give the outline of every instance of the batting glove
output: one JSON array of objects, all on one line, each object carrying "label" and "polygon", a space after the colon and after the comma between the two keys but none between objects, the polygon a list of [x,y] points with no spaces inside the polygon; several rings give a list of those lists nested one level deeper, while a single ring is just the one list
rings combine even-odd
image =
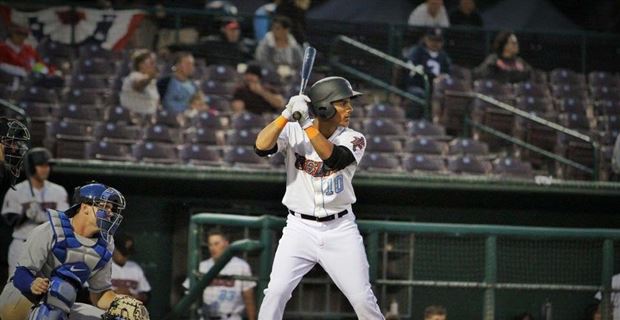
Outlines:
[{"label": "batting glove", "polygon": [[309,115],[309,109],[307,104],[305,101],[302,103],[298,103],[294,105],[293,106],[291,110],[292,114],[299,113],[300,117],[299,116],[298,122],[303,129],[305,129],[311,126],[312,126],[312,120]]},{"label": "batting glove", "polygon": [[282,117],[283,117],[289,121],[294,121],[293,114],[294,113],[292,110],[293,106],[297,104],[305,104],[307,109],[307,103],[310,102],[310,98],[305,95],[295,95],[290,98],[289,101],[285,107],[285,110],[281,113]]}]

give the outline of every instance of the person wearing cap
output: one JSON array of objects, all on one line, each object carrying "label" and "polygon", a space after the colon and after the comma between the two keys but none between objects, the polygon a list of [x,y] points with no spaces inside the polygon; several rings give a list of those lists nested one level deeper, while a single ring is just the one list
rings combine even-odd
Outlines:
[{"label": "person wearing cap", "polygon": [[459,0],[459,6],[450,12],[449,18],[450,22],[453,26],[458,25],[479,27],[483,27],[483,20],[479,12],[476,8],[475,0]]},{"label": "person wearing cap", "polygon": [[14,189],[9,189],[4,198],[1,214],[7,224],[13,227],[12,240],[8,252],[9,276],[13,274],[18,258],[23,252],[26,240],[34,228],[43,223],[48,221],[46,210],[51,209],[63,211],[69,208],[67,192],[64,187],[48,180],[51,169],[49,162],[51,158],[50,152],[44,148],[33,148],[25,155],[24,167],[27,179],[16,185]]},{"label": "person wearing cap", "polygon": [[115,248],[112,257],[112,288],[116,293],[121,294],[130,295],[146,304],[150,295],[151,287],[140,265],[129,259],[135,252],[134,247],[134,240],[130,235],[121,233],[114,237]]},{"label": "person wearing cap", "polygon": [[195,72],[195,60],[193,55],[189,52],[175,52],[172,69],[172,75],[162,78],[157,81],[157,87],[162,103],[163,109],[177,114],[185,111],[189,108],[191,99],[199,89],[192,78]]},{"label": "person wearing cap", "polygon": [[25,42],[29,34],[29,27],[18,25],[13,23],[8,28],[9,34],[8,38],[4,41],[0,43],[0,70],[18,76],[24,77],[28,75],[32,72],[38,72],[44,74],[52,74],[56,71],[54,68],[45,64],[42,58],[34,48]]},{"label": "person wearing cap", "polygon": [[238,21],[232,18],[226,18],[221,21],[220,26],[219,33],[207,37],[201,47],[205,48],[206,61],[210,64],[230,65],[235,67],[239,64],[252,59],[253,52],[252,51],[256,43],[249,39],[242,37],[241,27]]},{"label": "person wearing cap", "polygon": [[261,66],[268,68],[272,70],[277,70],[279,66],[286,66],[295,71],[300,70],[303,60],[303,50],[301,46],[295,39],[290,31],[292,23],[289,18],[282,16],[276,16],[272,22],[271,29],[259,43],[255,53],[255,58]]},{"label": "person wearing cap", "polygon": [[[424,71],[428,78],[429,86],[432,85],[433,79],[441,74],[450,74],[451,61],[448,55],[443,49],[443,31],[439,28],[428,28],[419,44],[413,48],[407,58],[408,61],[415,66],[422,66]],[[420,96],[424,96],[424,85],[423,76],[414,72],[406,72],[404,84],[407,91]]]},{"label": "person wearing cap", "polygon": [[517,37],[513,32],[507,31],[501,31],[496,37],[494,41],[493,46],[495,52],[486,57],[482,64],[477,67],[473,70],[473,76],[477,79],[491,79],[505,83],[514,83],[524,81],[531,79],[533,71],[532,67],[523,59],[519,55],[519,45]]},{"label": "person wearing cap", "polygon": [[278,93],[276,89],[262,82],[262,69],[259,65],[253,64],[249,64],[243,76],[243,81],[242,85],[235,89],[231,105],[234,113],[238,114],[244,112],[251,112],[257,114],[261,114],[267,112],[273,112],[281,109],[284,104],[284,99],[282,95]]}]

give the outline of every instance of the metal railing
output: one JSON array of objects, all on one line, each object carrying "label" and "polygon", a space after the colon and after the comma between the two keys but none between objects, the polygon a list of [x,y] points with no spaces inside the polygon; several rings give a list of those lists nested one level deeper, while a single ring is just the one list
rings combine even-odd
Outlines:
[{"label": "metal railing", "polygon": [[[365,235],[366,250],[370,268],[370,279],[375,286],[404,286],[408,287],[482,289],[482,319],[487,320],[495,319],[497,315],[497,304],[496,297],[498,291],[517,290],[532,290],[582,292],[593,292],[600,291],[602,295],[602,319],[611,319],[609,308],[612,289],[611,284],[614,267],[614,242],[620,241],[620,231],[608,229],[584,229],[485,225],[469,225],[361,220],[357,222],[360,232]],[[470,281],[453,281],[426,279],[403,278],[391,279],[385,276],[385,265],[383,277],[379,275],[380,255],[385,253],[381,238],[381,234],[415,236],[416,238],[435,237],[442,239],[483,239],[482,266],[483,278]],[[571,241],[575,243],[589,242],[596,243],[586,249],[598,248],[600,253],[592,257],[593,261],[586,261],[592,266],[600,266],[600,281],[591,280],[598,283],[568,283],[564,281],[542,283],[524,282],[506,282],[505,270],[499,267],[499,254],[506,249],[506,241],[517,240],[513,245],[519,245],[520,238],[539,243],[558,241]],[[209,213],[202,213],[191,216],[189,239],[188,275],[195,278],[195,271],[198,267],[198,252],[200,241],[200,226],[205,224],[232,227],[260,229],[262,249],[258,271],[258,301],[262,301],[262,291],[266,286],[270,271],[273,255],[273,231],[281,229],[285,224],[285,219],[268,216],[254,217]],[[309,312],[320,317],[329,315],[313,310]],[[560,266],[571,262],[549,260]],[[431,248],[434,254],[439,256],[449,254],[442,251],[436,252]],[[419,251],[423,244],[413,244]],[[571,247],[559,247],[565,251],[570,251]],[[330,317],[338,318],[338,314],[329,313]],[[464,247],[452,250],[466,251]],[[181,307],[176,306],[175,310],[183,311]],[[566,259],[574,256],[568,252]],[[417,268],[417,264],[412,264],[411,268]],[[526,246],[524,253],[531,249]],[[424,259],[417,262],[424,264]],[[477,253],[471,252],[472,257]],[[506,263],[505,258],[500,261]]]},{"label": "metal railing", "polygon": [[423,106],[424,110],[424,115],[428,120],[430,117],[430,85],[428,77],[424,70],[424,67],[420,65],[414,65],[410,62],[406,62],[344,35],[339,35],[334,39],[332,49],[340,42],[344,43],[381,59],[394,65],[402,68],[422,77],[423,81],[424,98],[419,97],[361,71],[342,62],[339,56],[332,50],[329,57],[330,64],[365,81],[389,91]]},{"label": "metal railing", "polygon": [[465,123],[487,133],[520,146],[551,159],[592,175],[593,180],[599,180],[599,154],[600,148],[598,143],[591,137],[579,132],[525,111],[498,100],[492,97],[476,92],[462,92],[446,90],[445,95],[456,97],[462,97],[481,100],[492,106],[556,131],[591,145],[593,150],[593,169],[562,156],[548,151],[482,124],[472,121],[469,117],[469,112],[465,113]]}]

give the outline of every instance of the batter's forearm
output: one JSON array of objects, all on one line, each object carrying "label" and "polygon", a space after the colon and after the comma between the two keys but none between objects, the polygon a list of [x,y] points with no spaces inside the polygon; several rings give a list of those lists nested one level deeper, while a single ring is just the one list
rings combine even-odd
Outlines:
[{"label": "batter's forearm", "polygon": [[311,126],[304,130],[310,141],[314,149],[322,160],[328,159],[332,154],[334,146],[331,142],[327,139],[315,128]]},{"label": "batter's forearm", "polygon": [[108,310],[113,300],[118,296],[115,292],[111,290],[104,291],[106,292],[95,294],[97,293],[91,293],[91,302],[97,306],[99,308],[104,310]]},{"label": "batter's forearm", "polygon": [[281,132],[288,121],[281,116],[277,118],[260,131],[256,139],[255,145],[257,149],[265,151],[273,148],[277,142],[277,140]]}]

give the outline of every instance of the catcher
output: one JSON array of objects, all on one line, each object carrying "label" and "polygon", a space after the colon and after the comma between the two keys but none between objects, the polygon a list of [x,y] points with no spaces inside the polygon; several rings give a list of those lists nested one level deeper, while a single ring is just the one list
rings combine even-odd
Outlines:
[{"label": "catcher", "polygon": [[[76,319],[136,320],[149,319],[148,313],[142,303],[131,297],[117,294],[111,290],[111,273],[113,245],[112,237],[124,217],[120,213],[125,207],[125,200],[122,194],[115,189],[99,183],[92,183],[75,189],[74,198],[74,205],[64,212],[48,209],[49,222],[37,226],[25,242],[26,249],[18,261],[16,269],[0,296],[0,320],[59,320]],[[75,303],[77,290],[87,283],[90,293],[90,299],[93,305]]]}]

